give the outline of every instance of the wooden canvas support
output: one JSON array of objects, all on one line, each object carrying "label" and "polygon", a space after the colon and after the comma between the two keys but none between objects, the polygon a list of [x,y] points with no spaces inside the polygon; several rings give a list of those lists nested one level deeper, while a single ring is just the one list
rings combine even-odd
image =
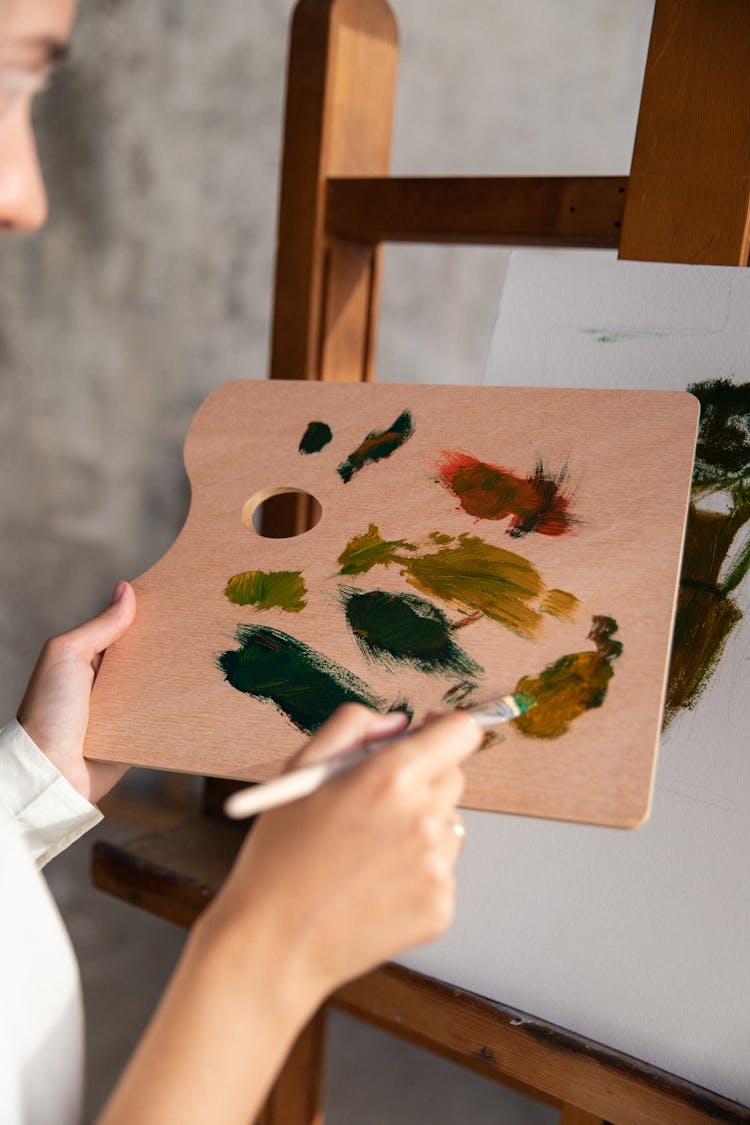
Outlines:
[{"label": "wooden canvas support", "polygon": [[745,0],[656,0],[630,179],[620,245],[620,258],[656,261],[741,266],[748,266],[750,250],[750,8]]},{"label": "wooden canvas support", "polygon": [[330,176],[383,176],[388,170],[398,47],[396,24],[386,0],[331,0],[325,3],[301,3],[295,9],[291,31],[280,201],[271,367],[271,378],[361,381],[372,374],[372,328],[377,312],[378,251],[369,241],[328,236],[325,229],[326,184]]},{"label": "wooden canvas support", "polygon": [[332,178],[327,185],[326,228],[330,235],[379,242],[478,244],[605,248],[617,248],[627,189],[627,176],[605,176],[597,177],[488,177]]},{"label": "wooden canvas support", "polygon": [[323,1125],[322,1080],[325,1037],[326,1012],[323,1008],[304,1029],[293,1046],[279,1078],[275,1084],[255,1125],[293,1125],[297,1122],[304,1122],[308,1125]]}]

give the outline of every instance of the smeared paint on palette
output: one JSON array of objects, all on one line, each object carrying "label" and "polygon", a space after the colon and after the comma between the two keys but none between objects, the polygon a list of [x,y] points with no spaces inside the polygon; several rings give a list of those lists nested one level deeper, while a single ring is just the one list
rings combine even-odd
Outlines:
[{"label": "smeared paint on palette", "polygon": [[311,421],[308,425],[299,443],[298,450],[301,454],[307,455],[319,452],[332,440],[332,431],[329,425],[321,421]]},{"label": "smeared paint on palette", "polygon": [[558,589],[549,590],[536,567],[520,554],[493,545],[479,537],[463,533],[437,550],[413,554],[419,548],[402,540],[384,540],[378,528],[371,523],[366,533],[351,540],[339,557],[340,574],[363,574],[378,565],[397,565],[407,582],[424,594],[435,597],[469,614],[479,613],[526,638],[533,637],[542,625],[545,612],[569,620],[574,617],[579,604],[575,595]]},{"label": "smeared paint on palette", "polygon": [[[624,392],[558,392],[382,385],[369,386],[231,383],[211,395],[194,422],[184,453],[194,495],[187,523],[174,549],[137,583],[140,612],[132,631],[108,655],[96,684],[89,749],[94,757],[256,780],[271,776],[341,701],[354,700],[379,710],[399,706],[421,720],[431,708],[472,704],[508,692],[520,677],[544,696],[531,725],[506,724],[501,741],[467,764],[467,805],[623,825],[640,820],[652,770],[658,703],[679,548],[679,471],[688,489],[687,458],[674,452],[686,425],[683,395],[665,395],[663,410]],[[268,539],[242,518],[260,496],[304,491],[319,500],[320,522],[299,537]],[[721,591],[718,633],[730,628],[739,600],[733,591],[750,553],[732,544],[712,581]],[[643,449],[659,484],[648,491],[648,525],[632,473],[622,474],[622,464],[638,463]],[[645,534],[650,552],[676,559],[634,586],[643,562]],[[589,629],[594,615],[620,622],[616,633]],[[730,482],[736,519],[744,519],[739,487]],[[628,425],[610,434],[609,422],[627,411]],[[623,793],[641,795],[624,809]],[[721,485],[713,468],[709,491]],[[665,424],[655,439],[653,417]]]},{"label": "smeared paint on palette", "polygon": [[413,435],[414,427],[410,411],[404,409],[389,428],[380,431],[376,430],[369,433],[360,444],[338,467],[338,473],[343,483],[349,483],[355,474],[366,466],[391,457]]},{"label": "smeared paint on palette", "polygon": [[601,707],[605,699],[609,682],[615,673],[611,662],[621,655],[623,648],[622,643],[611,638],[617,630],[617,623],[610,617],[594,616],[588,638],[594,642],[595,650],[565,655],[546,668],[537,676],[524,676],[518,681],[515,691],[527,693],[536,700],[536,706],[514,720],[521,733],[538,738],[552,739],[563,735],[574,720],[592,708]]},{"label": "smeared paint on palette", "polygon": [[361,591],[343,586],[340,592],[348,626],[366,657],[389,666],[403,662],[427,673],[462,678],[481,675],[484,670],[453,641],[454,627],[440,609],[427,600],[411,594],[396,594],[381,590]]},{"label": "smeared paint on palette", "polygon": [[252,697],[270,702],[304,734],[313,734],[339,705],[346,702],[357,702],[372,709],[381,711],[386,709],[385,701],[372,691],[364,681],[331,659],[288,634],[266,626],[238,626],[236,634],[239,649],[225,651],[216,658],[217,665],[231,686]]},{"label": "smeared paint on palette", "polygon": [[307,591],[304,580],[300,571],[270,571],[252,570],[235,575],[228,582],[224,592],[229,601],[240,606],[252,605],[261,610],[266,610],[276,607],[291,613],[298,613],[307,605],[306,598]]},{"label": "smeared paint on palette", "polygon": [[568,533],[576,522],[570,511],[570,497],[567,464],[556,475],[546,471],[541,459],[537,460],[534,470],[528,477],[519,476],[507,468],[481,461],[470,455],[459,452],[446,452],[438,468],[438,479],[460,502],[461,509],[478,520],[503,520],[511,516],[507,534],[514,538],[520,538],[532,532],[550,536],[558,536]]}]

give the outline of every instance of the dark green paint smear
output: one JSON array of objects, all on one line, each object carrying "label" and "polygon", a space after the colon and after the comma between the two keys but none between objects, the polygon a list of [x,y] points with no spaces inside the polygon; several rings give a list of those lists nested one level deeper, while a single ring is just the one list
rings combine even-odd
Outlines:
[{"label": "dark green paint smear", "polygon": [[311,421],[308,425],[304,434],[300,441],[298,449],[301,454],[311,454],[321,451],[332,439],[332,432],[330,428],[326,423],[318,421]]},{"label": "dark green paint smear", "polygon": [[367,465],[388,458],[405,443],[414,431],[413,421],[409,410],[404,410],[387,430],[371,432],[355,450],[338,467],[338,473],[344,483],[348,483],[357,472]]},{"label": "dark green paint smear", "polygon": [[[750,543],[739,551],[724,578],[719,578],[735,541],[750,519],[750,383],[736,384],[722,378],[692,384],[688,388],[702,403],[693,482],[693,501],[689,509],[681,578],[677,607],[665,715],[666,727],[682,708],[694,709],[709,683],[731,632],[744,616],[731,595],[750,570]],[[719,493],[728,494],[729,512],[706,511],[696,505]]]},{"label": "dark green paint smear", "polygon": [[536,700],[536,705],[513,722],[527,736],[539,738],[555,738],[565,733],[573,721],[590,709],[601,706],[604,701],[610,680],[614,674],[612,663],[622,653],[622,644],[612,638],[618,627],[613,617],[594,616],[588,638],[594,642],[595,650],[565,655],[542,671],[538,677],[524,676],[518,682],[514,692],[524,692]]},{"label": "dark green paint smear", "polygon": [[381,590],[363,592],[342,586],[341,592],[347,623],[365,656],[388,665],[399,662],[408,664],[422,672],[466,678],[483,674],[483,669],[451,639],[455,628],[438,607],[417,595],[392,593]]},{"label": "dark green paint smear", "polygon": [[[377,711],[387,710],[385,701],[376,695],[365,682],[329,658],[286,633],[264,626],[243,625],[238,627],[236,634],[240,649],[225,651],[217,657],[217,663],[230,685],[254,698],[270,702],[303,733],[311,734],[319,728],[339,705],[348,702],[357,702]],[[394,709],[405,709],[402,703]]]},{"label": "dark green paint smear", "polygon": [[750,384],[735,384],[727,380],[719,379],[691,384],[687,390],[699,399],[701,406],[701,416],[697,444],[693,483],[696,488],[726,489],[744,481],[750,476]]}]

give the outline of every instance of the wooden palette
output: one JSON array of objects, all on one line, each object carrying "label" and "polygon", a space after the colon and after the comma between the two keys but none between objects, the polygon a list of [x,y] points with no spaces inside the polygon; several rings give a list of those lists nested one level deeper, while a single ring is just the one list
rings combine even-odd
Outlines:
[{"label": "wooden palette", "polygon": [[[249,780],[273,777],[337,699],[354,696],[382,709],[409,704],[416,722],[431,707],[476,703],[522,688],[537,696],[539,705],[468,762],[465,806],[630,828],[648,816],[698,418],[698,402],[687,393],[240,381],[223,385],[206,400],[190,427],[184,456],[194,495],[186,524],[170,551],[136,582],[139,615],[131,630],[107,654],[96,682],[85,754],[93,758]],[[264,538],[253,529],[252,514],[261,501],[279,489],[307,491],[323,506],[319,523],[305,534],[285,539]]]}]

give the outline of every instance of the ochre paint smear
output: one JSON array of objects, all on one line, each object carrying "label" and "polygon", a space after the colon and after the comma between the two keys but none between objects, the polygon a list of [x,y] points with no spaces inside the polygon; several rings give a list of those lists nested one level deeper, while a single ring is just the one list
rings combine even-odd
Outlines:
[{"label": "ochre paint smear", "polygon": [[546,593],[540,605],[541,611],[557,618],[567,621],[573,621],[580,606],[579,600],[571,593],[557,589],[552,589]]},{"label": "ochre paint smear", "polygon": [[383,539],[378,528],[371,522],[367,532],[350,540],[338,559],[341,575],[352,575],[365,573],[375,565],[389,565],[399,561],[399,553],[405,551],[417,551],[417,546],[404,540],[387,541]]},{"label": "ochre paint smear", "polygon": [[332,432],[328,424],[320,421],[311,421],[308,425],[303,436],[300,441],[298,449],[299,453],[307,455],[321,451],[332,439]]},{"label": "ochre paint smear", "polygon": [[218,656],[217,664],[232,687],[257,699],[269,701],[301,731],[309,735],[317,730],[339,705],[349,701],[358,702],[372,709],[385,710],[385,704],[365,682],[323,654],[284,632],[263,626],[244,625],[238,627],[235,637],[241,648],[226,651]]},{"label": "ochre paint smear", "polygon": [[[744,615],[730,594],[746,577],[750,567],[750,545],[738,551],[730,567],[725,571],[727,559],[750,518],[750,383],[738,384],[719,379],[689,385],[688,390],[701,400],[701,416],[693,481],[693,501],[689,510],[666,703],[665,727],[682,708],[694,708],[711,680],[729,635]],[[728,511],[704,510],[707,500],[722,495]]]},{"label": "ochre paint smear", "polygon": [[468,612],[478,611],[524,637],[534,636],[543,620],[536,604],[545,594],[544,582],[533,564],[518,554],[487,543],[480,538],[462,534],[455,545],[413,558],[402,559],[403,567],[402,573],[408,582],[422,593],[442,600]]},{"label": "ochre paint smear", "polygon": [[552,536],[559,536],[570,531],[575,521],[569,512],[570,496],[566,485],[566,468],[556,475],[546,472],[540,459],[530,477],[522,477],[503,467],[480,461],[470,455],[459,452],[445,452],[438,468],[440,482],[457,497],[463,510],[477,519],[500,520],[512,516],[507,532],[511,537],[520,538],[531,532]]},{"label": "ochre paint smear", "polygon": [[605,698],[609,682],[613,675],[612,662],[622,653],[622,644],[612,639],[618,625],[612,617],[594,616],[588,637],[594,642],[595,650],[565,655],[542,671],[538,677],[524,676],[518,681],[515,690],[525,692],[536,700],[536,705],[513,722],[526,735],[538,738],[555,738],[565,733],[573,721],[590,709],[601,706]]},{"label": "ochre paint smear", "polygon": [[290,613],[300,612],[306,605],[306,586],[300,571],[272,571],[252,570],[232,576],[223,592],[230,602],[240,605],[253,605],[262,610],[278,607]]},{"label": "ochre paint smear", "polygon": [[409,411],[405,409],[388,429],[381,431],[372,431],[354,451],[339,466],[337,470],[343,482],[348,483],[356,473],[366,466],[389,457],[405,443],[414,431],[413,421]]},{"label": "ochre paint smear", "polygon": [[412,594],[401,594],[378,590],[363,592],[342,586],[340,593],[348,625],[365,656],[389,666],[399,663],[407,664],[423,672],[463,678],[481,675],[484,670],[452,640],[454,628],[440,609],[424,599]]}]

